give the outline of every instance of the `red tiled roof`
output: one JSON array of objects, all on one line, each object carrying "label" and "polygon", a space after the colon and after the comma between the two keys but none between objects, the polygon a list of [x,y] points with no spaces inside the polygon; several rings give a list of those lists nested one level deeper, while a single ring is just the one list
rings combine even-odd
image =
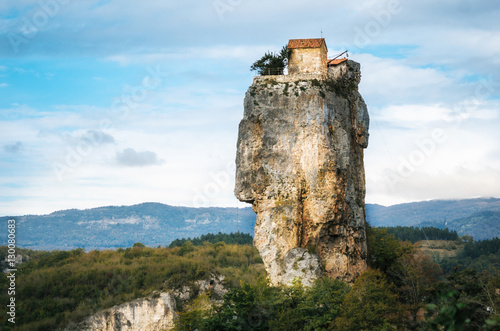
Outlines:
[{"label": "red tiled roof", "polygon": [[287,47],[288,49],[303,48],[319,48],[325,42],[324,38],[317,38],[313,39],[290,39]]},{"label": "red tiled roof", "polygon": [[338,59],[335,59],[327,60],[327,65],[330,66],[337,65],[342,63],[348,60],[346,59],[348,58],[342,58]]}]

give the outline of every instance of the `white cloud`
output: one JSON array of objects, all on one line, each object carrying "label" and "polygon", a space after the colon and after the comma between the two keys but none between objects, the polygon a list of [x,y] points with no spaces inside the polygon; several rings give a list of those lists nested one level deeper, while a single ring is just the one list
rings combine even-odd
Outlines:
[{"label": "white cloud", "polygon": [[354,54],[352,59],[361,63],[362,77],[360,87],[360,91],[369,105],[395,105],[403,103],[415,103],[428,102],[438,103],[447,102],[456,99],[457,88],[458,82],[446,75],[446,73],[440,70],[431,68],[421,68],[408,65],[403,60],[387,59],[380,58],[367,54]]},{"label": "white cloud", "polygon": [[441,104],[433,104],[429,105],[421,104],[390,105],[384,108],[378,110],[373,114],[372,119],[389,123],[393,125],[397,125],[412,128],[426,126],[433,122],[441,122],[441,125],[450,126],[454,123],[458,124],[463,121],[472,119],[487,120],[494,120],[499,117],[500,109],[495,103],[491,102],[479,101],[472,103],[464,102],[455,105],[451,108]]},{"label": "white cloud", "polygon": [[219,44],[219,45],[207,47],[189,47],[169,49],[159,52],[143,52],[115,54],[106,57],[107,61],[116,62],[124,66],[132,64],[164,63],[174,60],[206,61],[207,59],[218,60],[235,60],[248,63],[252,62],[267,51],[279,51],[275,45],[244,46]]},{"label": "white cloud", "polygon": [[[500,65],[500,38],[498,34],[498,26],[493,30],[488,30],[463,26],[454,28],[444,27],[440,29],[435,29],[424,27],[420,39],[433,33],[433,38],[426,40],[419,40],[420,47],[415,50],[415,54],[414,63],[428,63],[431,61],[436,65],[445,65],[452,66],[463,72],[473,72],[474,69],[491,67],[491,64],[496,65]],[[456,52],[457,56],[450,56],[450,52]],[[482,74],[490,74],[492,71],[483,71]]]},{"label": "white cloud", "polygon": [[5,151],[9,153],[15,154],[20,152],[23,148],[23,143],[19,141],[16,142],[11,144],[7,144],[3,146],[4,150]]},{"label": "white cloud", "polygon": [[374,119],[371,126],[370,144],[365,154],[365,166],[367,178],[367,201],[388,204],[435,198],[464,198],[478,196],[500,196],[498,181],[498,173],[500,173],[500,148],[497,143],[500,139],[498,112],[485,114],[479,113],[464,117],[459,121],[448,121],[446,111],[438,112],[437,121],[418,121],[414,125],[412,116],[404,118],[410,126],[398,125],[400,121],[387,116],[388,122],[383,124]]},{"label": "white cloud", "polygon": [[121,165],[127,166],[140,167],[154,165],[158,165],[162,163],[162,162],[154,152],[148,151],[136,151],[131,148],[127,148],[122,151],[117,153],[116,160]]},{"label": "white cloud", "polygon": [[451,114],[451,110],[441,105],[391,105],[379,111],[376,115],[377,120],[400,124],[401,125],[409,123],[412,126],[420,124],[425,124],[429,122],[440,121],[448,121],[452,120]]},{"label": "white cloud", "polygon": [[[1,203],[0,210],[15,210],[19,213],[45,211],[73,207],[87,208],[107,204],[125,204],[149,201],[191,205],[195,195],[212,205],[235,205],[231,184],[224,183],[214,194],[203,193],[221,173],[229,174],[228,165],[234,164],[237,128],[241,116],[244,91],[251,82],[250,64],[268,50],[278,50],[289,38],[318,37],[322,29],[332,54],[346,46],[362,67],[361,92],[367,103],[372,118],[370,145],[366,153],[368,200],[390,203],[450,195],[493,195],[496,173],[500,167],[498,102],[500,75],[499,7],[495,1],[474,2],[467,0],[438,2],[401,0],[402,11],[390,19],[363,49],[354,46],[355,27],[365,28],[388,4],[373,0],[353,3],[321,0],[288,2],[285,8],[279,3],[261,1],[229,1],[232,7],[221,19],[210,1],[201,4],[196,1],[105,1],[69,1],[40,32],[20,47],[21,55],[0,70],[7,78],[0,86],[15,90],[18,105],[0,108],[0,142],[22,142],[22,154],[5,153],[13,163],[1,163],[0,183],[23,182],[23,187],[9,191],[19,197],[14,203]],[[33,61],[43,57],[54,59],[62,57],[77,64],[84,58],[121,64],[124,83],[117,87],[115,77],[107,76],[106,70],[90,75],[90,84],[79,86],[73,93],[91,93],[110,102],[103,105],[62,105],[58,88],[39,97],[30,93],[31,86],[46,76]],[[430,138],[435,129],[442,129],[447,137],[408,178],[389,189],[385,184],[384,169],[394,169],[418,147],[418,143]],[[161,86],[148,92],[146,97],[126,114],[114,112],[110,105],[114,97],[130,96],[133,89],[125,83],[137,79],[136,85],[141,86],[145,66],[158,64],[169,74]],[[2,12],[21,12],[20,17],[0,21],[1,31],[20,31],[23,16],[30,18],[41,6],[36,0],[21,0],[14,3],[1,2]],[[67,165],[67,160],[83,141],[90,141],[102,133],[102,140],[58,181],[52,165],[55,161]],[[7,38],[0,38],[0,54],[14,58]],[[56,83],[65,73],[55,68],[46,69],[58,73],[49,80]],[[103,80],[110,84],[97,92],[91,88]],[[116,166],[118,160],[129,165],[156,165],[146,167]],[[484,79],[494,82],[478,92]],[[17,74],[20,83],[8,80],[10,74]],[[99,125],[106,118],[111,124],[104,129]],[[469,177],[484,185],[475,185]],[[489,175],[492,184],[484,182]]]},{"label": "white cloud", "polygon": [[453,199],[483,197],[496,197],[500,196],[500,168],[495,168],[485,167],[475,170],[471,170],[464,167],[458,167],[451,173],[439,172],[433,174],[422,172],[417,172],[408,178],[403,182],[399,182],[392,184],[382,181],[377,181],[369,182],[369,187],[378,186],[377,192],[370,192],[367,202],[375,202],[383,204],[390,204],[433,199]]},{"label": "white cloud", "polygon": [[96,146],[106,144],[112,144],[116,142],[113,136],[99,129],[80,129],[70,133],[64,134],[60,136],[63,141],[72,145],[78,145],[81,141],[87,142]]}]

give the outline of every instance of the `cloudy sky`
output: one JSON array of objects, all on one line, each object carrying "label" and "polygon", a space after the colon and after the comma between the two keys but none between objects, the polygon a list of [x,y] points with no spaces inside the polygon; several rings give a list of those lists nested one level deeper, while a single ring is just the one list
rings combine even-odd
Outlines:
[{"label": "cloudy sky", "polygon": [[29,213],[46,213],[61,209],[133,204],[148,201],[190,206],[245,206],[233,197],[234,163],[238,122],[242,118],[244,93],[252,81],[251,63],[268,50],[278,50],[292,38],[326,37],[330,57],[348,49],[350,58],[361,63],[363,76],[360,87],[371,116],[370,143],[365,155],[367,183],[367,202],[387,205],[418,200],[500,196],[500,6],[497,1],[448,0],[438,1],[389,0],[384,1],[280,0],[135,1],[129,0],[18,0],[0,2],[0,215],[21,215]]}]

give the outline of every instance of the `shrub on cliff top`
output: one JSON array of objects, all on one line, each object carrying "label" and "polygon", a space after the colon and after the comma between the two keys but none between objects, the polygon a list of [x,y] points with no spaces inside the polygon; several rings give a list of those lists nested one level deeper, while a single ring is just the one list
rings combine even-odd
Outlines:
[{"label": "shrub on cliff top", "polygon": [[287,46],[283,46],[283,47],[279,53],[274,53],[269,51],[265,53],[263,57],[256,61],[252,64],[250,70],[255,71],[260,75],[273,75],[282,74],[285,67],[288,63],[288,59],[290,55],[290,50],[287,49]]}]

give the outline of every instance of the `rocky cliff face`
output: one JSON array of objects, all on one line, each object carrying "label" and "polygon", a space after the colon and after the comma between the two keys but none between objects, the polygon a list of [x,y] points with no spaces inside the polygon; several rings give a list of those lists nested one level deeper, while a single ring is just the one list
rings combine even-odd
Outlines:
[{"label": "rocky cliff face", "polygon": [[296,75],[255,77],[253,84],[246,93],[244,104],[244,117],[239,126],[236,164],[237,168],[235,194],[238,199],[252,204],[257,216],[254,243],[260,253],[273,284],[288,284],[295,278],[302,278],[303,284],[308,285],[321,274],[351,282],[366,269],[365,196],[365,180],[363,162],[363,149],[367,147],[369,119],[366,106],[357,88],[360,80],[360,66],[356,62],[348,61],[336,67],[329,68],[328,75]]},{"label": "rocky cliff face", "polygon": [[82,323],[76,327],[70,327],[66,330],[75,330],[126,331],[138,331],[143,330],[156,331],[171,330],[174,326],[174,320],[176,312],[176,304],[174,296],[170,293],[163,292],[146,298],[139,299],[104,310],[88,318]]},{"label": "rocky cliff face", "polygon": [[180,303],[181,306],[193,299],[204,293],[211,292],[210,298],[215,302],[222,303],[221,299],[228,291],[223,284],[225,276],[213,271],[207,278],[198,280],[192,283],[188,286],[183,286],[167,292],[154,292],[150,296],[138,299],[128,302],[100,311],[93,315],[88,317],[78,325],[72,324],[65,328],[65,331],[88,331],[92,330],[107,331],[158,331],[171,330],[175,325],[175,321],[177,317],[176,303]]}]

